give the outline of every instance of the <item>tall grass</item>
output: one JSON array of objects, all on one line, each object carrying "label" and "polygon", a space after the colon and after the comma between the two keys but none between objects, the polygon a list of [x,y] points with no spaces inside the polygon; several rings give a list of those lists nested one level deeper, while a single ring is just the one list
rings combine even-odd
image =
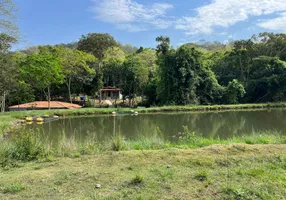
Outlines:
[{"label": "tall grass", "polygon": [[95,135],[91,133],[83,140],[77,140],[75,136],[67,137],[65,133],[63,132],[60,138],[55,142],[48,140],[48,138],[37,132],[30,132],[24,131],[18,134],[14,134],[9,137],[0,136],[0,165],[3,167],[8,166],[12,166],[19,161],[29,161],[43,159],[50,159],[54,157],[78,157],[82,155],[91,155],[106,151],[146,150],[154,150],[172,148],[179,148],[192,149],[204,147],[214,144],[231,144],[235,143],[256,144],[286,144],[286,136],[274,131],[264,132],[257,132],[252,134],[239,137],[234,137],[229,139],[211,138],[205,138],[190,131],[185,126],[182,132],[178,133],[178,134],[174,141],[164,139],[163,134],[158,130],[150,137],[140,137],[136,140],[127,140],[122,135],[118,134],[105,141],[98,141]]}]

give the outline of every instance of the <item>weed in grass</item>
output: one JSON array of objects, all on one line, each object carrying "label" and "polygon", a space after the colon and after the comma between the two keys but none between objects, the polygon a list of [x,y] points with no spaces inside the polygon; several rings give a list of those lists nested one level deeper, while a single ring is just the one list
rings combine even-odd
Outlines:
[{"label": "weed in grass", "polygon": [[224,193],[226,198],[228,199],[232,199],[239,200],[249,199],[248,196],[244,190],[239,188],[239,189],[231,187],[228,187],[223,189],[223,193]]},{"label": "weed in grass", "polygon": [[128,148],[123,137],[119,134],[114,136],[111,138],[111,150],[116,151],[118,151],[127,150]]},{"label": "weed in grass", "polygon": [[164,169],[153,169],[150,171],[157,175],[160,179],[162,181],[166,181],[168,179],[173,179],[174,175],[174,170],[171,168],[168,168]]},{"label": "weed in grass", "polygon": [[265,172],[265,170],[261,168],[255,168],[253,169],[247,170],[245,173],[250,176],[255,177],[263,175]]},{"label": "weed in grass", "polygon": [[269,200],[274,199],[272,200],[276,199],[274,196],[268,193],[268,188],[264,187],[260,187],[256,188],[254,185],[253,187],[249,188],[248,189],[244,188],[228,187],[223,189],[224,197],[227,199],[242,200],[261,199]]},{"label": "weed in grass", "polygon": [[194,177],[196,180],[202,181],[206,181],[208,179],[209,173],[208,172],[204,170],[201,170],[197,172]]},{"label": "weed in grass", "polygon": [[137,197],[136,196],[136,200],[144,200],[144,199],[141,195]]},{"label": "weed in grass", "polygon": [[143,183],[144,177],[142,175],[138,174],[131,180],[130,184],[131,183],[133,185],[139,185]]},{"label": "weed in grass", "polygon": [[1,187],[1,190],[4,194],[9,193],[14,194],[19,192],[25,189],[25,186],[19,183],[15,183],[15,184],[8,185],[3,187],[2,189]]},{"label": "weed in grass", "polygon": [[281,177],[280,182],[286,189],[286,177]]}]

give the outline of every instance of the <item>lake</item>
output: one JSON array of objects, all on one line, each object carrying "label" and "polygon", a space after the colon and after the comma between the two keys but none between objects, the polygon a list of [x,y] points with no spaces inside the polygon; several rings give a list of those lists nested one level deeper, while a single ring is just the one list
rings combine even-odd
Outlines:
[{"label": "lake", "polygon": [[114,134],[120,134],[129,139],[135,139],[141,136],[148,137],[155,133],[162,134],[165,138],[170,139],[183,130],[183,126],[187,126],[189,130],[205,137],[213,137],[228,138],[236,136],[246,135],[261,131],[277,131],[286,136],[286,109],[270,109],[268,110],[247,110],[235,111],[213,112],[172,113],[152,114],[140,114],[137,116],[91,116],[68,118],[64,118],[41,125],[28,125],[28,129],[38,129],[52,140],[56,140],[62,133],[65,133],[67,137],[75,136],[79,140],[84,139],[89,135],[93,135],[100,141],[108,139]]}]

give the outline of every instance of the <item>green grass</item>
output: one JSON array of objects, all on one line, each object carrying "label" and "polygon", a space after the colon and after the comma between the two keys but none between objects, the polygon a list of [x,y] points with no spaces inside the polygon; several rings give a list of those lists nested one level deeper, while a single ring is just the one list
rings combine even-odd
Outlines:
[{"label": "green grass", "polygon": [[[76,158],[61,157],[49,162],[43,161],[35,161],[25,162],[20,168],[0,169],[0,199],[94,199],[98,200],[115,199],[155,199],[235,199],[262,199],[269,200],[284,199],[286,195],[286,145],[255,145],[238,144],[234,145],[215,145],[197,150],[171,149],[154,151],[148,150],[137,151],[105,152],[91,156],[83,156]],[[97,184],[101,184],[101,188],[96,188]]]},{"label": "green grass", "polygon": [[[286,194],[286,137],[276,132],[263,132],[250,135],[223,140],[218,138],[204,138],[190,131],[185,127],[177,136],[174,141],[169,141],[163,138],[159,130],[151,137],[146,138],[142,137],[137,140],[126,140],[121,135],[117,135],[104,142],[100,142],[91,134],[84,141],[78,141],[73,137],[67,138],[64,132],[57,142],[52,143],[38,133],[25,132],[15,133],[8,138],[0,137],[0,199],[127,199],[266,199],[283,199]],[[101,187],[97,188],[98,183]]]},{"label": "green grass", "polygon": [[210,106],[204,105],[197,105],[177,106],[169,106],[157,107],[153,107],[145,109],[138,110],[138,112],[144,113],[157,112],[176,112],[181,111],[185,112],[194,111],[211,111],[230,110],[250,109],[258,109],[273,108],[277,108],[286,107],[286,103],[284,102],[280,102],[278,103],[271,103],[251,104],[247,104],[227,105],[208,105]]},{"label": "green grass", "polygon": [[7,193],[14,194],[19,192],[25,189],[25,186],[21,185],[23,184],[18,183],[14,183],[10,185],[5,185],[4,187],[0,188],[0,190],[3,191],[1,192],[5,194]]},{"label": "green grass", "polygon": [[[81,108],[83,109],[69,110],[44,110],[24,111],[14,112],[0,113],[0,133],[7,132],[16,121],[22,119],[26,116],[34,116],[53,115],[57,115],[61,117],[73,116],[86,115],[100,115],[111,114],[117,108]],[[251,109],[258,109],[275,108],[279,108],[286,107],[286,102],[282,102],[278,103],[273,103],[251,104],[225,105],[212,105],[208,106],[202,105],[173,106],[154,107],[142,109],[133,109],[140,113],[146,113],[169,112],[185,112],[208,111],[217,111],[228,110]],[[130,108],[120,108],[121,111],[130,111]]]}]

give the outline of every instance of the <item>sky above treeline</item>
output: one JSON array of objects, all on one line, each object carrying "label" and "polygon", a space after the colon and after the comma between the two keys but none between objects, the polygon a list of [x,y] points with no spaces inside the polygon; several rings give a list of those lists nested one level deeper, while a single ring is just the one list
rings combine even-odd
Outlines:
[{"label": "sky above treeline", "polygon": [[286,4],[285,0],[179,0],[80,0],[14,0],[18,8],[18,25],[20,29],[21,37],[21,42],[12,48],[17,49],[22,49],[29,46],[75,42],[84,34],[92,32],[101,32],[108,33],[114,36],[116,40],[124,44],[128,43],[136,46],[153,47],[156,45],[155,38],[160,35],[170,36],[172,45],[175,47],[188,42],[197,42],[201,40],[227,42],[231,40],[244,39],[261,32],[286,32]]}]

